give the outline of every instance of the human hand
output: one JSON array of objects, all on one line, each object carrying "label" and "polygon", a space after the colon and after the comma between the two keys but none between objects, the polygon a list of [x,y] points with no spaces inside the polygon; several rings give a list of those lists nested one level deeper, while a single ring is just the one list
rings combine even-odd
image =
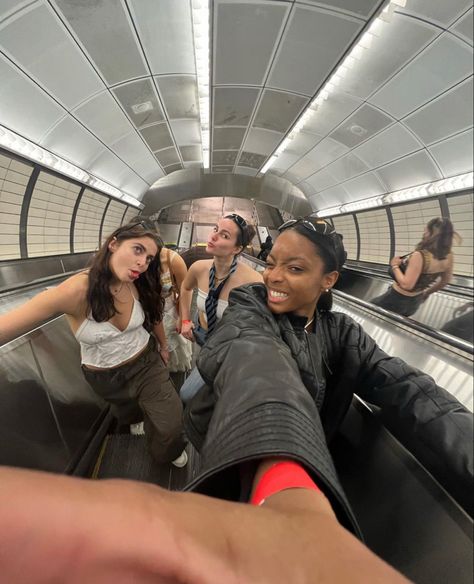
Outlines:
[{"label": "human hand", "polygon": [[270,496],[261,507],[215,499],[201,495],[167,491],[154,485],[122,480],[93,481],[27,470],[2,467],[0,471],[0,532],[2,581],[41,584],[57,581],[67,584],[91,581],[95,584],[139,582],[146,584],[227,583],[315,584],[325,582],[406,584],[407,580],[381,560],[338,524],[325,497],[320,493],[303,489],[290,489]]},{"label": "human hand", "polygon": [[162,347],[161,349],[160,347],[159,353],[165,365],[168,366],[170,355],[169,348],[167,347]]},{"label": "human hand", "polygon": [[192,321],[190,320],[182,320],[181,323],[181,333],[183,337],[191,341],[194,341],[194,337],[193,333],[194,325]]},{"label": "human hand", "polygon": [[399,267],[402,262],[402,258],[398,256],[396,256],[392,258],[390,262],[392,268]]}]

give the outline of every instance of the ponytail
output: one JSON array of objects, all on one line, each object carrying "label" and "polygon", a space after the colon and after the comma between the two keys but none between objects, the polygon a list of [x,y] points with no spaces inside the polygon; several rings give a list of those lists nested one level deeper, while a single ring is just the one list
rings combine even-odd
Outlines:
[{"label": "ponytail", "polygon": [[453,225],[449,218],[442,218],[438,217],[431,220],[427,223],[428,236],[423,238],[416,248],[418,251],[425,250],[431,252],[436,259],[441,260],[445,259],[451,251],[453,240],[455,236],[459,237],[454,231]]}]

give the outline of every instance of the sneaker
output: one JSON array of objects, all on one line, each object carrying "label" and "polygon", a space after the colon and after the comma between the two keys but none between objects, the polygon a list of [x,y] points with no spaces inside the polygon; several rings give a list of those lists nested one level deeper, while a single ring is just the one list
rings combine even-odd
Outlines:
[{"label": "sneaker", "polygon": [[139,422],[141,423],[130,424],[130,434],[135,435],[143,435],[145,434],[144,427],[144,422]]},{"label": "sneaker", "polygon": [[180,456],[171,462],[175,467],[182,468],[186,465],[188,461],[188,457],[186,452],[184,449]]}]

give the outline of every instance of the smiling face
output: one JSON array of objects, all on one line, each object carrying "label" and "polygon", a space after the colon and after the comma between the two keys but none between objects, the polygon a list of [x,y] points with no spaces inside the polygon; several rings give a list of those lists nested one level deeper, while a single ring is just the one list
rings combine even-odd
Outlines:
[{"label": "smiling face", "polygon": [[231,256],[235,255],[241,251],[242,246],[237,245],[237,240],[239,233],[239,227],[232,219],[222,218],[214,228],[209,235],[207,244],[206,251],[214,256],[221,257]]},{"label": "smiling face", "polygon": [[267,290],[267,303],[271,311],[277,314],[290,313],[311,318],[314,314],[319,297],[327,289],[332,288],[338,277],[338,272],[325,273],[325,267],[323,259],[319,256],[316,246],[306,237],[302,236],[292,229],[288,229],[278,237],[267,259],[267,267],[263,275],[264,280]]},{"label": "smiling face", "polygon": [[158,248],[154,240],[150,237],[146,236],[121,240],[113,239],[110,243],[108,247],[111,254],[109,262],[109,266],[116,279],[123,282],[133,282],[143,273],[147,270],[149,265],[158,253]]}]

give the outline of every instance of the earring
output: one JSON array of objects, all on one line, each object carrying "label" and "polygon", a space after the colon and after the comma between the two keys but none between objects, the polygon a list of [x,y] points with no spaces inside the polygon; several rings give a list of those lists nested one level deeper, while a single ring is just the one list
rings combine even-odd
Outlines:
[{"label": "earring", "polygon": [[329,292],[329,288],[326,288],[325,292],[328,293]]}]

